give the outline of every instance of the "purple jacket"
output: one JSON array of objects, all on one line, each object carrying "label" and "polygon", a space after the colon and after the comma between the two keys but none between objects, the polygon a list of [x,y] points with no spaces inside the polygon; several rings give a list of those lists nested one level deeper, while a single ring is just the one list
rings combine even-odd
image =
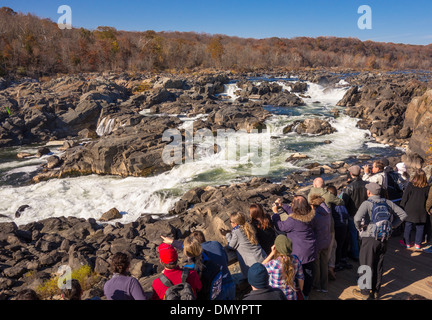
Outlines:
[{"label": "purple jacket", "polygon": [[132,277],[119,274],[113,274],[112,278],[105,283],[104,288],[104,294],[108,300],[148,300],[140,284],[137,279]]},{"label": "purple jacket", "polygon": [[315,233],[316,239],[316,247],[317,251],[328,248],[331,242],[331,223],[332,215],[330,210],[324,202],[315,210],[315,216],[312,221],[312,225]]},{"label": "purple jacket", "polygon": [[300,260],[302,264],[306,264],[315,260],[317,255],[316,246],[316,239],[313,227],[312,221],[315,215],[315,211],[311,211],[308,215],[302,216],[294,213],[290,214],[285,221],[280,221],[280,214],[274,214],[272,218],[274,223],[280,231],[286,233],[286,236],[292,241],[293,249],[292,254],[297,256]]}]

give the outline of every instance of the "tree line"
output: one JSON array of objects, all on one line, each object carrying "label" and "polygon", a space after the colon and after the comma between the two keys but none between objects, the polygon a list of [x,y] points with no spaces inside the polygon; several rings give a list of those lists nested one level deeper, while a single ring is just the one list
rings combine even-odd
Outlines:
[{"label": "tree line", "polygon": [[29,14],[18,13],[7,7],[1,7],[0,12],[0,76],[42,76],[86,72],[120,71],[137,72],[159,72],[163,71],[182,72],[211,68],[241,72],[278,69],[294,70],[308,68],[340,68],[360,70],[370,69],[393,70],[405,70],[409,69],[432,70],[432,44],[426,46],[364,41],[354,38],[320,37],[273,38],[259,39],[191,32],[157,32],[150,30],[141,32],[121,31],[109,26],[101,26],[94,30],[79,28],[60,30],[55,22]]}]

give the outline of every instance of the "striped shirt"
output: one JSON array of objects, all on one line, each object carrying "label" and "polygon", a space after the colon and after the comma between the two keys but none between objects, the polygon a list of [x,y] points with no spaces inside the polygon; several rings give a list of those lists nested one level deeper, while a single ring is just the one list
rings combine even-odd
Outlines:
[{"label": "striped shirt", "polygon": [[[283,266],[279,256],[279,258],[272,260],[265,264],[267,270],[269,275],[269,285],[274,288],[280,288],[284,293],[288,300],[297,300],[297,295],[295,290],[291,286],[286,284],[282,277],[282,268]],[[294,267],[295,273],[295,279],[300,280],[304,280],[304,276],[303,272],[302,265],[299,259],[296,255],[292,255],[292,263]]]}]

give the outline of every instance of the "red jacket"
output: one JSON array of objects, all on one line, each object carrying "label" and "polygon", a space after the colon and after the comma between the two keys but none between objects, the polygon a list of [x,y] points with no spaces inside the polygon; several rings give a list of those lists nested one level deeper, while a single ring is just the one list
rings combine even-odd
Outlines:
[{"label": "red jacket", "polygon": [[[163,300],[165,295],[165,291],[169,288],[162,284],[161,279],[157,278],[152,282],[153,292],[152,300]],[[181,270],[179,266],[174,269],[165,269],[163,272],[168,279],[175,285],[181,283],[182,268]],[[191,270],[188,277],[187,281],[192,287],[194,291],[195,295],[201,290],[202,286],[198,273],[194,270]]]}]

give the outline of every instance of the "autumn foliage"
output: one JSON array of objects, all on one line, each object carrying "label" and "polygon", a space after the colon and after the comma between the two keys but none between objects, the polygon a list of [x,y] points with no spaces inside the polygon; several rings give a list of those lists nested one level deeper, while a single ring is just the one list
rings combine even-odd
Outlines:
[{"label": "autumn foliage", "polygon": [[237,71],[253,71],[265,69],[282,69],[293,70],[303,68],[348,68],[358,70],[370,69],[397,70],[413,69],[432,70],[432,45],[426,46],[361,41],[355,38],[320,37],[316,38],[302,37],[288,39],[275,37],[262,39],[243,38],[192,32],[157,32],[150,30],[142,32],[132,32],[120,31],[108,26],[101,26],[94,30],[81,29],[61,30],[53,21],[28,14],[16,13],[12,9],[4,7],[0,9],[0,76],[11,75],[43,76],[61,73],[95,72],[106,71],[127,71],[131,72],[172,70],[184,71],[208,68],[214,68]]}]

